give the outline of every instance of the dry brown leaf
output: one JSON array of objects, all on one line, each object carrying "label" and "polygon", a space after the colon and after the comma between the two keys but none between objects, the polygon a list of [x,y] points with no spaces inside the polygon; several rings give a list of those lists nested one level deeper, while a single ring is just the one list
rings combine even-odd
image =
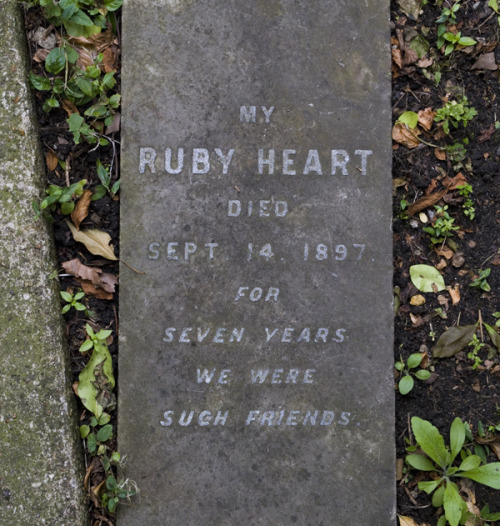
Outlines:
[{"label": "dry brown leaf", "polygon": [[428,107],[418,112],[418,122],[425,130],[429,131],[431,128],[434,121],[434,117],[436,116],[436,112],[432,110],[432,108]]},{"label": "dry brown leaf", "polygon": [[500,265],[500,254],[497,254],[490,260],[490,264],[496,266]]},{"label": "dry brown leaf", "polygon": [[454,253],[449,247],[445,246],[440,246],[442,247],[436,247],[435,250],[438,255],[444,257],[449,260],[453,257]]},{"label": "dry brown leaf", "polygon": [[47,57],[50,52],[50,50],[46,49],[38,49],[33,57],[34,61],[38,63],[44,63]]},{"label": "dry brown leaf", "polygon": [[485,53],[479,56],[477,60],[471,69],[482,69],[494,71],[498,69],[498,66],[495,61],[495,55],[494,51],[489,53]]},{"label": "dry brown leaf", "polygon": [[81,263],[78,258],[76,258],[63,263],[62,265],[66,272],[77,278],[79,278],[83,281],[89,282],[95,286],[109,293],[115,292],[115,286],[118,282],[118,281],[115,275],[108,273],[103,273],[102,269],[87,266]]},{"label": "dry brown leaf", "polygon": [[411,205],[408,209],[408,215],[414,215],[419,212],[435,204],[441,200],[443,196],[447,193],[448,189],[445,189],[428,196],[424,196]]},{"label": "dry brown leaf", "polygon": [[479,143],[485,142],[491,139],[491,137],[495,131],[495,124],[490,124],[492,125],[487,128],[483,130],[482,130],[477,139]]},{"label": "dry brown leaf", "polygon": [[400,49],[393,47],[392,46],[391,52],[392,54],[392,58],[395,64],[401,69],[402,67],[402,53]]},{"label": "dry brown leaf", "polygon": [[46,155],[46,161],[47,167],[49,171],[53,171],[57,168],[58,164],[58,160],[57,156],[52,150],[48,150],[47,154]]},{"label": "dry brown leaf", "polygon": [[443,150],[439,148],[435,148],[434,151],[435,156],[438,160],[445,161],[447,157],[446,151]]},{"label": "dry brown leaf", "polygon": [[75,104],[70,101],[66,99],[65,98],[62,102],[62,107],[66,112],[69,118],[74,112],[75,113],[79,114],[79,111]]},{"label": "dry brown leaf", "polygon": [[396,123],[392,130],[392,139],[398,143],[403,145],[410,149],[416,148],[420,143],[420,142],[417,136],[421,133],[418,129],[412,130],[408,129],[405,124],[400,123]]},{"label": "dry brown leaf", "polygon": [[410,517],[398,515],[399,521],[399,526],[426,526],[425,524],[421,525],[420,525],[413,520],[415,519],[410,518]]},{"label": "dry brown leaf", "polygon": [[121,116],[120,112],[116,112],[113,116],[113,118],[111,124],[106,128],[105,135],[109,135],[120,130]]},{"label": "dry brown leaf", "polygon": [[66,221],[75,241],[83,243],[90,252],[95,255],[100,255],[110,260],[117,260],[116,256],[115,256],[113,247],[109,245],[111,238],[106,232],[95,229],[91,229],[78,231],[73,224],[68,221]]},{"label": "dry brown leaf", "polygon": [[436,269],[441,270],[442,270],[447,267],[447,264],[445,260],[444,259],[440,259],[440,260],[435,266]]},{"label": "dry brown leaf", "polygon": [[455,177],[451,178],[447,176],[442,180],[442,184],[447,187],[448,190],[454,190],[459,186],[461,186],[467,184],[467,180],[461,171]]},{"label": "dry brown leaf", "polygon": [[498,436],[494,436],[496,437],[486,438],[476,437],[475,440],[479,443],[488,445],[493,451],[499,460],[500,460],[500,437]]},{"label": "dry brown leaf", "polygon": [[82,288],[86,295],[94,295],[97,299],[108,300],[113,300],[113,294],[104,290],[100,288],[95,287],[93,283],[90,281],[79,279],[77,281],[79,282]]},{"label": "dry brown leaf", "polygon": [[71,214],[71,217],[78,231],[82,221],[86,218],[88,214],[88,210],[91,202],[92,196],[92,190],[85,190],[78,200],[76,204],[75,208]]},{"label": "dry brown leaf", "polygon": [[426,68],[430,67],[433,63],[434,62],[433,58],[428,58],[427,56],[423,56],[417,63],[417,66],[422,68]]},{"label": "dry brown leaf", "polygon": [[410,313],[410,320],[411,318],[413,328],[419,327],[420,326],[424,324],[424,321],[422,317],[417,315],[415,315],[412,313]]}]

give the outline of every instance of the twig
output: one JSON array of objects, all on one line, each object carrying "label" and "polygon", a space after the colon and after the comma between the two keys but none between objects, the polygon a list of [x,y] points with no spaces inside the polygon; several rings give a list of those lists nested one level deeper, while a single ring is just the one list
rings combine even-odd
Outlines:
[{"label": "twig", "polygon": [[68,188],[70,185],[69,175],[71,159],[71,154],[69,154],[66,159],[65,162],[65,174],[66,184]]},{"label": "twig", "polygon": [[124,264],[130,269],[135,272],[139,274],[146,274],[146,272],[142,271],[140,271],[131,266],[123,260],[120,259],[119,261]]}]

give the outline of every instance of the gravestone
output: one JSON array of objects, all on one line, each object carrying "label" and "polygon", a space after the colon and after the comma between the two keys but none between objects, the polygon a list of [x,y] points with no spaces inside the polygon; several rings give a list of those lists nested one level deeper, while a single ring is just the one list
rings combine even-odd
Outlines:
[{"label": "gravestone", "polygon": [[121,282],[119,384],[119,451],[127,456],[126,475],[138,484],[142,497],[119,512],[118,526],[211,525],[336,525],[388,526],[395,523],[392,321],[392,282],[389,9],[389,1],[211,0],[142,1],[125,3],[123,15],[122,257]]}]

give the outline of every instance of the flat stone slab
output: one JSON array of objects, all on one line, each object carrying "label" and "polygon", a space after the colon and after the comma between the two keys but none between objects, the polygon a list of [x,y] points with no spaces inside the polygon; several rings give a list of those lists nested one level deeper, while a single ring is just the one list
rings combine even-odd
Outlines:
[{"label": "flat stone slab", "polygon": [[141,488],[141,500],[119,511],[118,526],[275,524],[388,526],[395,524],[392,282],[389,1],[300,1],[296,0],[154,1],[126,2],[123,14],[123,97],[121,258],[143,275],[121,266],[120,318],[119,451],[127,456],[127,474]]},{"label": "flat stone slab", "polygon": [[44,186],[44,168],[27,79],[27,56],[20,4],[17,0],[7,0],[0,3],[0,129],[0,452],[0,524],[5,525],[53,525],[78,526],[87,524],[87,506],[83,489],[83,468],[74,399],[68,379],[68,358],[60,311],[61,307],[57,285],[49,276],[56,268],[51,232],[41,220],[35,221],[32,201],[40,201]]}]

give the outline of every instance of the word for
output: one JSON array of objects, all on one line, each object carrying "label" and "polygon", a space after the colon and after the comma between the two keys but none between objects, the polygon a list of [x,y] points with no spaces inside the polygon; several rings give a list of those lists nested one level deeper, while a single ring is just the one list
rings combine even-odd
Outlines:
[{"label": "word for", "polygon": [[[266,383],[271,384],[310,384],[314,383],[314,379],[313,375],[316,373],[316,369],[306,369],[304,372],[299,369],[290,369],[286,371],[283,369],[251,369],[249,379],[251,384],[262,384]],[[231,369],[223,369],[217,373],[216,367],[212,370],[197,368],[197,384],[205,383],[209,384],[213,382],[222,385],[227,385],[230,379]]]},{"label": "word for", "polygon": [[[328,426],[335,424],[346,426],[351,422],[351,412],[342,412],[336,421],[334,410],[309,410],[305,411],[295,410],[265,411],[257,410],[250,410],[245,420],[245,425],[270,426]],[[212,426],[225,426],[229,418],[229,411],[220,411],[215,412],[206,410],[199,412],[192,410],[183,410],[180,416],[176,416],[175,410],[166,410],[163,415],[163,420],[160,421],[160,425],[164,427],[169,427],[176,423],[182,427],[186,427],[192,425],[197,425],[201,427]]]},{"label": "word for", "polygon": [[[253,302],[257,302],[263,298],[263,289],[259,287],[255,287],[250,292],[250,288],[246,286],[240,286],[234,300],[236,303],[242,298],[247,297],[247,293],[248,291],[248,299]],[[270,287],[264,297],[264,301],[267,302],[271,300],[278,302],[278,297],[280,290],[276,287]]]},{"label": "word for", "polygon": [[[352,160],[352,154],[343,149],[333,149],[323,153],[316,149],[311,149],[306,152],[291,148],[279,151],[274,149],[258,149],[255,158],[256,163],[255,168],[259,175],[330,175],[334,176],[339,173],[344,176],[353,175],[349,171],[349,165]],[[149,147],[142,147],[139,151],[139,159],[138,168],[140,174],[144,174],[147,167],[150,173],[155,174],[160,170],[172,175],[179,175],[186,171],[192,175],[210,175],[213,171],[217,175],[227,175],[232,161],[238,157],[234,148],[229,148],[225,152],[220,148],[216,148],[211,151],[205,148],[193,148],[188,152],[189,160],[185,168],[185,148],[177,148],[175,155],[172,148],[165,148],[164,161],[158,166],[156,149]],[[354,156],[360,157],[356,162],[355,171],[366,177],[368,170],[368,158],[373,154],[373,150],[355,149]]]},{"label": "word for", "polygon": [[[181,343],[241,343],[246,328],[233,328],[219,327],[215,328],[207,327],[185,327],[183,328],[167,327],[164,332],[163,342],[168,343],[178,342]],[[341,328],[334,331],[330,328],[322,327],[315,329],[309,327],[301,328],[287,327],[283,329],[279,328],[269,328],[265,327],[265,343],[273,342],[276,343],[328,343],[330,342],[341,343],[345,341],[347,329]]]},{"label": "word for", "polygon": [[[163,338],[163,342],[170,343],[176,341],[180,343],[189,343],[194,342],[201,343],[206,340],[213,343],[226,343],[241,342],[244,334],[244,328],[234,328],[230,329],[223,327],[219,327],[214,329],[210,328],[199,328],[195,329],[191,327],[182,328],[178,330],[172,326],[165,329],[165,335]],[[177,331],[178,336],[174,335]]]},{"label": "word for", "polygon": [[245,206],[245,210],[242,214],[242,203],[238,200],[228,200],[228,217],[239,217],[241,214],[249,217],[253,215],[258,215],[258,217],[286,217],[288,210],[287,202],[283,201],[274,201],[274,199],[269,200],[262,200],[258,201],[258,208],[254,210],[253,202],[249,201]]}]

